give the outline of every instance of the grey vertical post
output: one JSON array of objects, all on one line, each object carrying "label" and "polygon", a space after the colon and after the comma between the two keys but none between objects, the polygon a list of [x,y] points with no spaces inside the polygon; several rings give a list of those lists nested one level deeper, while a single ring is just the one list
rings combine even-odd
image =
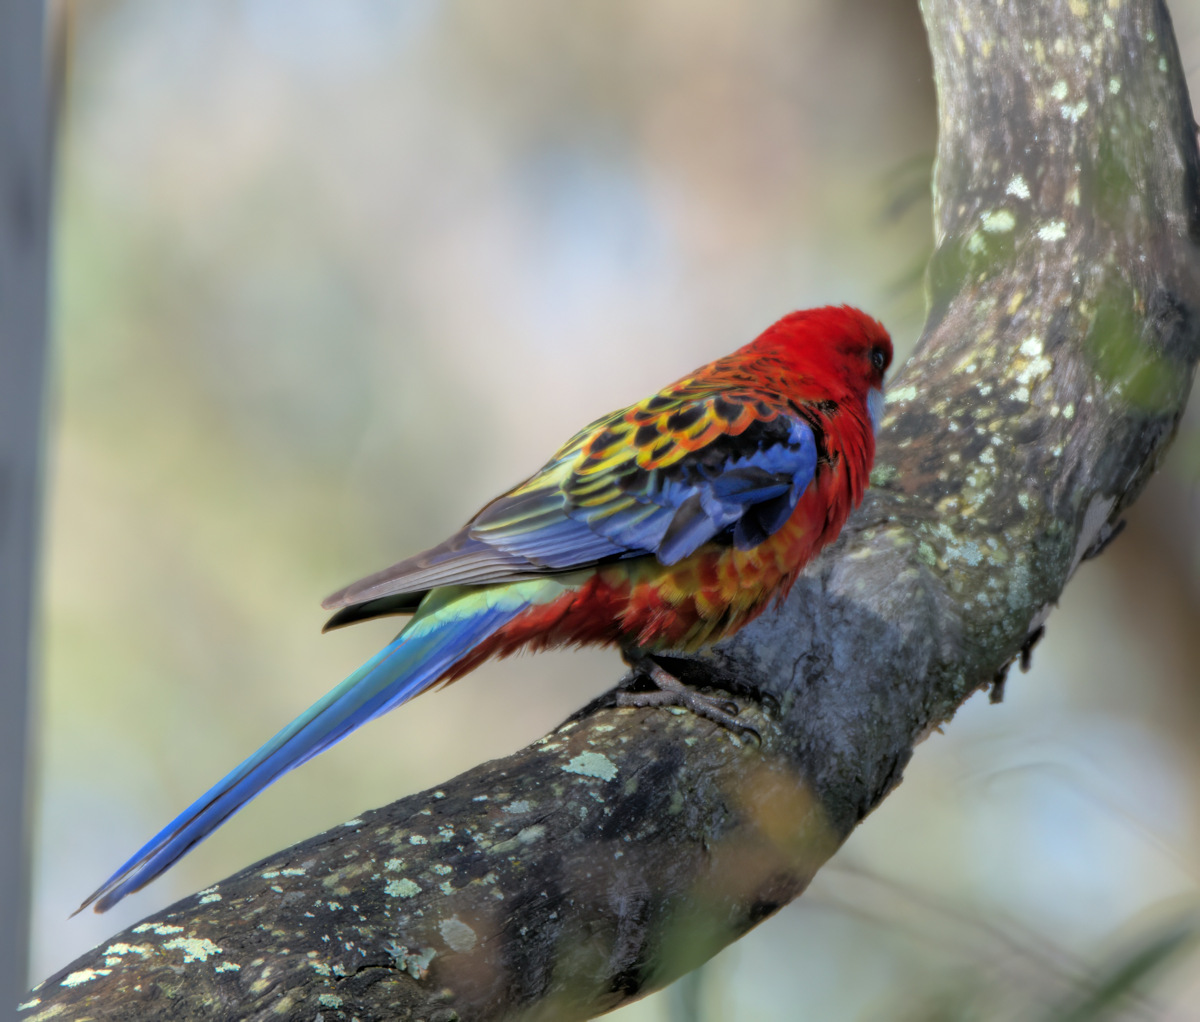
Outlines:
[{"label": "grey vertical post", "polygon": [[46,67],[45,10],[41,0],[0,0],[0,1018],[10,1018],[27,981],[29,892],[27,767],[33,588],[39,529],[41,424],[46,344],[50,189],[50,108]]}]

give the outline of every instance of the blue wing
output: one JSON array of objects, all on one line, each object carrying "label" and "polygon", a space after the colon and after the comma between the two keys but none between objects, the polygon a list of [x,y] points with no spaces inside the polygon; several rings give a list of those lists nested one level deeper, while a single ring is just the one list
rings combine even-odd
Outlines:
[{"label": "blue wing", "polygon": [[664,566],[675,563],[709,540],[721,537],[744,549],[757,545],[783,525],[813,477],[818,455],[812,428],[803,420],[782,415],[752,424],[737,435],[721,434],[704,446],[688,452],[668,466],[644,469],[632,452],[592,473],[578,467],[560,487],[534,489],[497,502],[484,510],[468,527],[468,534],[488,545],[544,569],[567,571],[608,559],[653,554]]},{"label": "blue wing", "polygon": [[[325,627],[337,627],[369,616],[411,611],[425,591],[440,585],[479,585],[575,570],[608,560],[653,555],[664,565],[672,565],[712,539],[748,549],[764,541],[785,523],[816,472],[819,444],[809,421],[784,411],[755,418],[735,433],[719,425],[736,422],[745,405],[729,393],[673,406],[669,413],[705,429],[696,447],[680,450],[663,441],[678,441],[670,432],[648,447],[632,429],[638,423],[623,412],[602,420],[568,444],[534,477],[482,509],[463,530],[442,545],[367,578],[328,598],[326,608],[341,608]],[[695,417],[686,414],[693,405],[700,409]],[[763,416],[761,400],[756,415]]]}]

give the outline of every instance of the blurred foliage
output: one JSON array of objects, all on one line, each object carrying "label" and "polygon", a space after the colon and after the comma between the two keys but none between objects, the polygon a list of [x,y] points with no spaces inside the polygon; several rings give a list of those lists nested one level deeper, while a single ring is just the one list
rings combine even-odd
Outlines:
[{"label": "blurred foliage", "polygon": [[1157,978],[1158,973],[1172,964],[1192,947],[1200,933],[1200,923],[1192,913],[1189,917],[1163,925],[1157,925],[1122,949],[1111,961],[1097,969],[1089,982],[1080,984],[1084,989],[1072,997],[1073,1004],[1048,1014],[1046,1022],[1098,1022],[1103,1019],[1119,1017],[1123,1008]]},{"label": "blurred foliage", "polygon": [[[934,154],[930,152],[903,161],[890,170],[882,183],[884,203],[881,215],[881,224],[893,226],[902,225],[909,217],[919,217],[921,223],[928,224],[932,216],[932,178]],[[905,308],[923,311],[925,298],[923,288],[927,266],[934,250],[931,232],[926,244],[917,248],[891,280],[890,294],[893,298],[906,300]]]},{"label": "blurred foliage", "polygon": [[[379,646],[396,627],[387,621],[320,637],[319,598],[352,578],[437,541],[494,493],[530,472],[576,427],[737,346],[789,308],[849,300],[882,317],[907,353],[923,320],[917,268],[929,250],[928,173],[936,122],[927,53],[914,5],[875,0],[591,0],[567,6],[544,0],[223,0],[180,6],[140,0],[75,0],[70,88],[64,99],[58,235],[57,350],[45,588],[38,849],[32,971],[37,980],[122,927],[280,847],[535,738],[612,681],[622,668],[606,653],[546,655],[489,666],[366,729],[282,781],[162,879],[106,916],[66,917],[84,895],[167,818]],[[1034,660],[998,708],[978,699],[918,751],[904,782],[799,898],[676,989],[621,1009],[621,1020],[1027,1018],[1078,1008],[1123,966],[1090,966],[1137,919],[1147,928],[1197,897],[1200,557],[1195,413],[1113,549],[1080,571]],[[1170,1019],[1200,1018],[1200,983],[1179,966],[1139,975],[1137,1010],[1151,998]],[[1200,45],[1200,11],[1176,7],[1181,39]]]}]

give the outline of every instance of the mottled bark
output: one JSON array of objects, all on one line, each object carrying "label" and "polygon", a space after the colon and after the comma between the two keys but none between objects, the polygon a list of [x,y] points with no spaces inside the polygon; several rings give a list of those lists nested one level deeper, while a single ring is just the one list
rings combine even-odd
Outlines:
[{"label": "mottled bark", "polygon": [[735,688],[764,741],[758,747],[685,713],[613,708],[611,694],[533,746],[280,853],[108,941],[35,990],[25,1018],[77,1018],[584,1019],[671,981],[796,896],[854,826],[896,785],[918,739],[1004,670],[1042,623],[1081,559],[1098,546],[1155,467],[1182,414],[1200,347],[1198,159],[1191,112],[1167,11],[1155,0],[1019,2],[924,0],[940,102],[935,254],[929,270],[931,313],[919,350],[893,381],[872,490],[835,547],[808,571],[784,606],[708,654],[674,665],[690,682]]}]

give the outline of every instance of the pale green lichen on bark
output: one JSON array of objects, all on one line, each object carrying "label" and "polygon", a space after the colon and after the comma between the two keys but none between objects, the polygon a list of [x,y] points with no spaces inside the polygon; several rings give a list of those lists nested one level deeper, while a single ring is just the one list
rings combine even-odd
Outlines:
[{"label": "pale green lichen on bark", "polygon": [[[1038,474],[1006,457],[1017,445],[1022,431],[1039,430],[1052,459],[1063,458],[1069,439],[1064,428],[1081,408],[1091,415],[1121,414],[1120,401],[1167,418],[1179,415],[1190,379],[1188,360],[1158,352],[1147,336],[1145,299],[1120,274],[1095,281],[1093,265],[1130,267],[1129,249],[1155,243],[1164,231],[1189,246],[1179,202],[1159,224],[1147,213],[1182,195],[1153,195],[1146,135],[1157,123],[1129,113],[1166,85],[1128,68],[1107,74],[1109,60],[1125,60],[1125,51],[1112,45],[1122,20],[1125,32],[1144,35],[1140,26],[1154,11],[1147,5],[1083,5],[1064,23],[1053,6],[1024,9],[1019,25],[980,13],[965,30],[960,4],[931,2],[924,4],[928,25],[953,25],[953,48],[933,45],[943,115],[938,167],[938,195],[954,199],[938,203],[939,246],[929,276],[933,306],[957,300],[963,331],[975,341],[963,370],[975,372],[980,359],[1001,363],[1003,373],[982,375],[973,392],[957,390],[958,414],[943,399],[938,408],[955,430],[982,432],[997,446],[980,451],[965,475],[963,490],[939,504],[940,513],[1009,518],[1001,533],[1010,552],[1031,541],[1030,512],[1062,516],[1063,507],[1046,507],[1037,488],[1017,495],[1017,516],[993,506],[998,482],[1008,503],[1013,478],[1036,486]],[[1024,88],[1032,97],[1029,113],[1041,145],[1025,159],[956,161],[954,154],[988,137],[970,113],[979,109],[974,99],[989,83],[1006,97]],[[957,560],[973,568],[987,553],[941,529],[925,528],[923,559],[948,571]],[[1082,381],[1076,371],[1058,373],[1042,336],[1051,323],[1058,338],[1086,337],[1095,372]],[[1032,59],[1001,68],[1002,82],[987,77],[997,70],[985,59],[998,40],[1015,32],[1015,46]],[[1058,562],[1070,566],[1068,529],[1062,531]],[[1051,459],[1035,467],[1047,481],[1061,472]],[[1014,357],[1011,346],[1025,319],[1030,333]],[[1020,586],[1006,601],[1016,614],[1023,608]],[[1175,188],[1185,190],[1184,160],[1177,159]],[[1069,249],[1057,245],[1073,232],[1086,235]],[[971,585],[966,571],[949,582],[961,590]],[[1081,181],[1093,202],[1080,210]],[[1174,56],[1168,36],[1153,35]],[[1143,63],[1168,59],[1148,51]],[[1003,352],[990,339],[998,338],[1009,348]],[[1089,253],[1081,272],[1079,250]]]}]

